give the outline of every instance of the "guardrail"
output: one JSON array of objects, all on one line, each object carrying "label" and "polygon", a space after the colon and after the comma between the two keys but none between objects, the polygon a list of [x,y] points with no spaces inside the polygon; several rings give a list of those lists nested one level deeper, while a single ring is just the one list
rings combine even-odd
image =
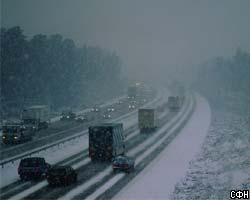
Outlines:
[{"label": "guardrail", "polygon": [[[54,142],[50,144],[40,147],[37,148],[33,150],[26,153],[21,154],[13,157],[9,159],[5,159],[0,162],[1,167],[4,168],[4,164],[5,165],[9,163],[13,163],[17,160],[21,159],[25,157],[31,156],[31,155],[39,152],[44,151],[55,146],[60,146],[60,145],[83,136],[84,135],[89,131],[87,130],[85,130],[81,132],[72,136],[67,137],[60,140],[56,142]],[[128,113],[122,116],[121,116],[114,120],[115,121],[119,120],[135,113],[137,111],[133,111],[133,112]],[[157,98],[154,101],[146,103],[148,104],[148,105],[153,103]]]}]

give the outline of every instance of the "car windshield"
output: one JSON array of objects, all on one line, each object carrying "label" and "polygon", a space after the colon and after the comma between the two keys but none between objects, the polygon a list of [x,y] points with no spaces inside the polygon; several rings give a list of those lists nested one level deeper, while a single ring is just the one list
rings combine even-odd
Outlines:
[{"label": "car windshield", "polygon": [[18,129],[18,127],[16,126],[3,126],[3,132],[13,133],[17,133]]},{"label": "car windshield", "polygon": [[23,120],[25,124],[35,124],[36,122],[36,120],[34,119],[25,119]]},{"label": "car windshield", "polygon": [[42,159],[29,159],[25,160],[22,160],[20,165],[23,167],[36,167],[40,166],[44,163]]},{"label": "car windshield", "polygon": [[73,112],[69,111],[64,111],[63,110],[62,115],[69,115]]},{"label": "car windshield", "polygon": [[53,168],[55,169],[51,169],[50,172],[52,175],[62,175],[66,174],[66,169],[64,168]]},{"label": "car windshield", "polygon": [[121,163],[122,164],[127,163],[127,159],[124,157],[119,157],[114,160],[115,163]]}]

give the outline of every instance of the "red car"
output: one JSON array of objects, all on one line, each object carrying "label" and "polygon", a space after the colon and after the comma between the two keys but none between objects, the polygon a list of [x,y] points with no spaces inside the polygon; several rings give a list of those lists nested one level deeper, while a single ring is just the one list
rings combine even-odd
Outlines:
[{"label": "red car", "polygon": [[126,156],[120,156],[122,155],[115,157],[112,161],[112,167],[114,172],[121,171],[130,172],[134,170],[134,167],[135,163],[134,159]]}]

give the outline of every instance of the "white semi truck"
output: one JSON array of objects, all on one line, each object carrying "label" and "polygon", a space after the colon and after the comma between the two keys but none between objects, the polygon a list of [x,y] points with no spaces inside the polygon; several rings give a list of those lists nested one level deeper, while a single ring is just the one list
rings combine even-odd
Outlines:
[{"label": "white semi truck", "polygon": [[28,107],[22,111],[21,118],[25,126],[33,129],[35,131],[39,131],[37,130],[48,128],[48,125],[50,121],[50,111],[49,106],[45,105],[34,105],[29,107]]},{"label": "white semi truck", "polygon": [[139,128],[141,133],[145,133],[154,131],[158,126],[158,120],[157,113],[156,109],[150,108],[142,108],[138,110],[138,120]]}]

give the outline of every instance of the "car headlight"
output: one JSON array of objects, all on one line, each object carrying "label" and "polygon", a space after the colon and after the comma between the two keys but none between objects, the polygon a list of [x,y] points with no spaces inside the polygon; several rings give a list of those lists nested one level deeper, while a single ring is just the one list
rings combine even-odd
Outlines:
[{"label": "car headlight", "polygon": [[68,118],[69,118],[69,116],[65,117]]},{"label": "car headlight", "polygon": [[18,139],[18,137],[16,136],[14,136],[14,139]]},{"label": "car headlight", "polygon": [[7,137],[3,136],[2,135],[2,139],[5,139]]},{"label": "car headlight", "polygon": [[37,127],[34,126],[31,128],[35,129]]}]

